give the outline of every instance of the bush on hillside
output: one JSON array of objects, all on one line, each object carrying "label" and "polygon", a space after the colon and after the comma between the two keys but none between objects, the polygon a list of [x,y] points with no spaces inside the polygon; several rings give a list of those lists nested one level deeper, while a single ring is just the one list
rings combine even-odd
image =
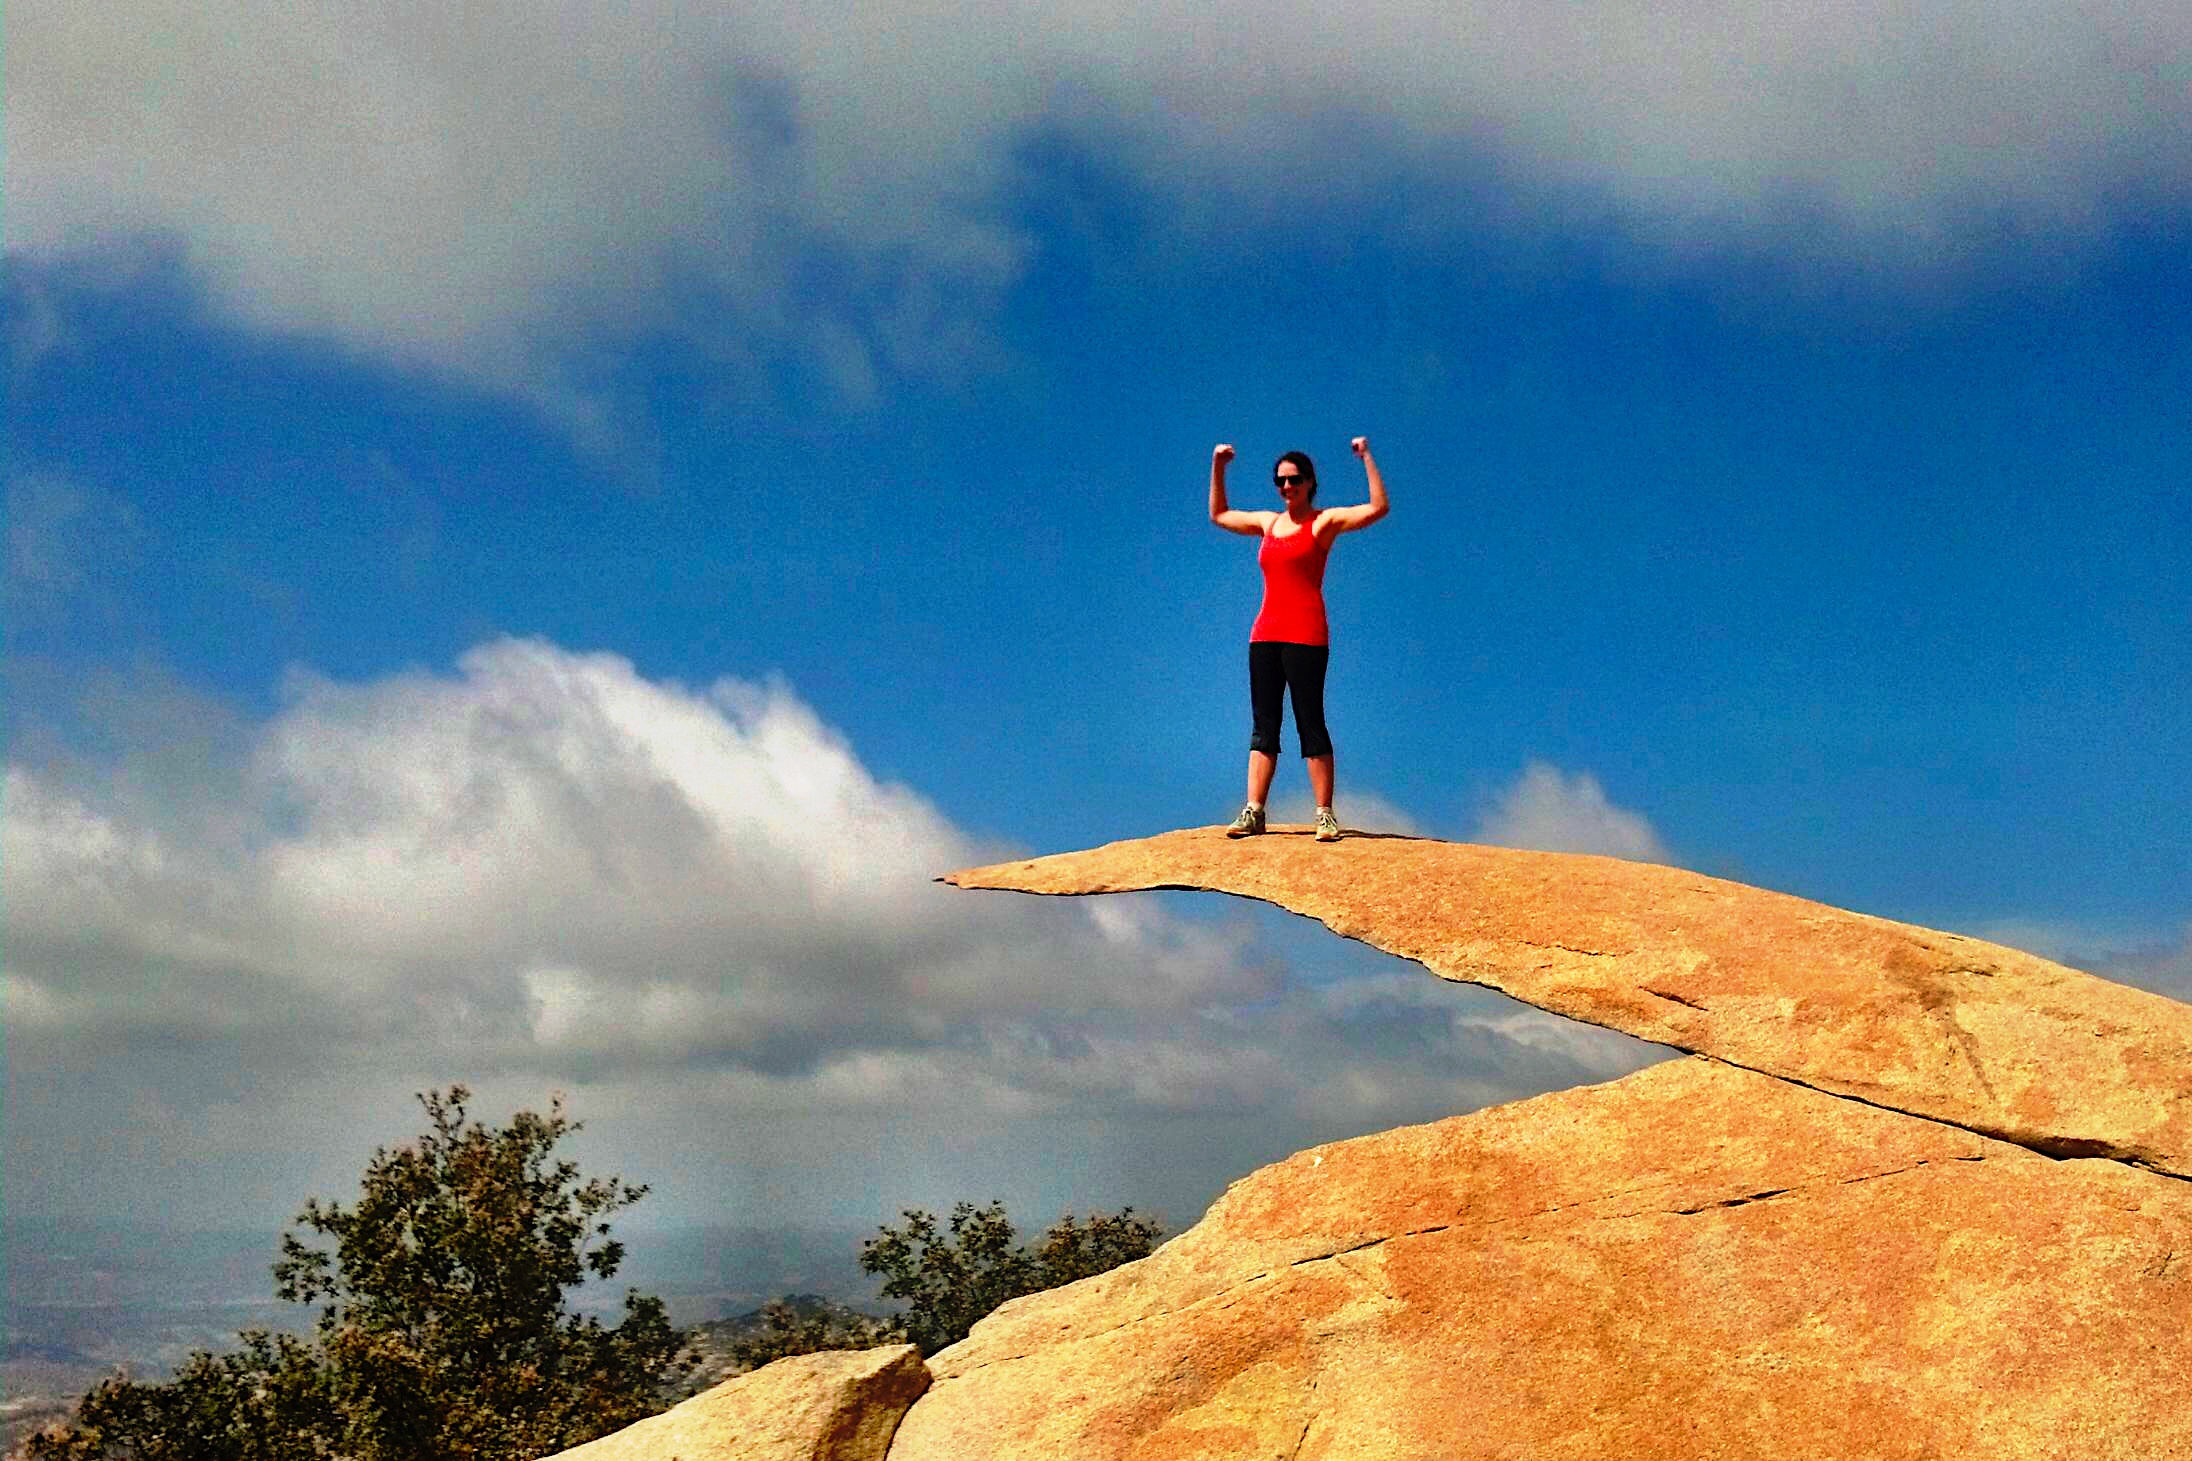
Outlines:
[{"label": "bush on hillside", "polygon": [[927,1356],[965,1337],[975,1323],[1009,1300],[1089,1277],[1150,1254],[1163,1232],[1156,1222],[1136,1217],[1131,1206],[1115,1214],[1091,1214],[1085,1222],[1065,1214],[1034,1247],[1015,1247],[1016,1231],[1000,1201],[979,1209],[964,1201],[956,1206],[945,1229],[925,1210],[905,1210],[903,1227],[884,1226],[861,1248],[862,1269],[883,1278],[882,1297],[907,1301],[906,1309],[893,1319],[873,1319],[856,1314],[800,1309],[781,1301],[765,1306],[762,1331],[730,1345],[731,1357],[746,1370],[792,1355],[912,1342]]},{"label": "bush on hillside", "polygon": [[886,1226],[861,1248],[862,1269],[885,1278],[881,1295],[909,1303],[897,1322],[900,1334],[928,1356],[966,1336],[974,1324],[1008,1300],[1089,1277],[1150,1254],[1163,1232],[1156,1222],[1135,1217],[1131,1206],[1114,1215],[1093,1214],[1082,1224],[1069,1213],[1050,1229],[1038,1247],[1014,1247],[1015,1230],[1000,1201],[979,1209],[964,1201],[955,1206],[946,1232],[938,1230],[934,1216],[923,1210],[905,1210],[902,1230]]},{"label": "bush on hillside", "polygon": [[523,1461],[569,1448],[661,1410],[663,1393],[695,1363],[657,1298],[627,1292],[624,1320],[612,1328],[566,1308],[566,1292],[589,1277],[612,1278],[624,1256],[603,1218],[638,1201],[648,1189],[613,1178],[582,1179],[574,1163],[550,1160],[560,1140],[580,1128],[554,1100],[547,1116],[522,1111],[501,1129],[467,1120],[465,1087],[420,1095],[432,1129],[408,1146],[374,1153],[354,1208],[309,1201],[297,1221],[334,1247],[315,1247],[285,1233],[274,1276],[281,1299],[322,1306],[311,1341],[247,1331],[233,1354],[196,1354],[173,1380],[150,1385],[114,1378],[85,1396],[74,1424],[31,1441],[26,1454],[37,1461],[270,1461],[337,1456],[353,1461]]}]

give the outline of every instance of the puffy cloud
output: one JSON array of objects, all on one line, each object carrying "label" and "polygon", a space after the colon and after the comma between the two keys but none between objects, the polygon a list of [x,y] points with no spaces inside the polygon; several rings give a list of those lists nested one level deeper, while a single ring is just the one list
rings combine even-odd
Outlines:
[{"label": "puffy cloud", "polygon": [[[871,357],[906,370],[951,354],[951,301],[981,300],[1014,270],[1022,244],[974,206],[1007,162],[996,132],[1032,105],[1033,87],[998,33],[953,28],[960,85],[929,92],[918,71],[944,48],[938,15],[919,59],[901,49],[913,15],[843,27],[791,10],[650,1],[619,7],[348,5],[232,0],[196,5],[158,0],[133,15],[38,2],[11,13],[9,249],[52,258],[138,236],[176,247],[226,312],[255,328],[318,335],[367,352],[519,386],[584,423],[596,386],[572,361],[545,365],[536,347],[599,333],[682,332],[720,311],[736,323],[705,342],[735,358],[745,337],[812,339],[824,364],[844,378],[872,372]],[[1006,75],[1021,75],[1029,99],[998,116]],[[834,272],[826,305],[811,282]],[[714,308],[688,308],[696,288]]]},{"label": "puffy cloud", "polygon": [[1018,144],[1039,126],[1099,139],[1147,184],[1242,206],[1352,205],[1406,185],[1426,204],[1465,178],[1499,177],[1518,216],[1563,198],[1664,241],[1843,242],[1920,257],[2012,223],[2074,233],[2095,229],[2124,198],[2184,199],[2192,167],[2192,17],[2168,0],[2094,6],[1881,0],[1799,9],[1750,0],[1548,6],[1486,0],[1436,7],[1377,0],[1347,7],[860,4],[649,0],[617,7],[159,0],[124,8],[30,0],[11,8],[8,244],[44,256],[122,234],[172,239],[235,317],[522,385],[581,413],[587,381],[538,366],[532,344],[605,327],[642,334],[731,320],[709,343],[734,365],[755,343],[796,339],[852,397],[873,395],[883,375],[980,356],[990,301],[1019,274],[1031,243],[1007,220]]},{"label": "puffy cloud", "polygon": [[1501,793],[1470,839],[1487,844],[1541,850],[1600,854],[1634,861],[1664,863],[1674,861],[1645,816],[1610,804],[1598,780],[1586,771],[1567,776],[1554,766],[1532,761],[1514,783]]},{"label": "puffy cloud", "polygon": [[[280,712],[237,744],[184,763],[10,765],[0,846],[11,884],[4,995],[17,1087],[47,1094],[11,1105],[10,1163],[67,1167],[87,1203],[130,1188],[157,1152],[182,1208],[220,1206],[244,1165],[403,1119],[402,1092],[461,1078],[514,1104],[575,1081],[590,1120],[681,1167],[714,1158],[733,1171],[779,1140],[785,1164],[852,1175],[875,1164],[875,1133],[918,1121],[942,1147],[976,1132],[1017,1170],[1041,1174],[1060,1128],[1100,1128],[1123,1151],[1156,1126],[1232,1122],[1255,1157],[1277,1156],[1302,1136],[1367,1129],[1632,1069],[1652,1052],[1619,1036],[1552,1034],[1561,1022],[1408,972],[1311,982],[1296,976],[1243,921],[1183,920],[1158,900],[1040,900],[964,894],[932,883],[937,872],[995,857],[911,789],[879,781],[786,685],[725,681],[700,689],[648,680],[621,658],[507,639],[473,650],[453,677],[419,672],[356,685],[298,676]],[[1209,1191],[1231,1174],[1187,1143],[1167,1189]]]},{"label": "puffy cloud", "polygon": [[[1102,973],[1106,1005],[1171,1010],[1264,988],[1220,949],[1156,926],[1089,937],[1087,914],[985,905],[932,886],[935,873],[974,859],[980,850],[910,790],[877,782],[786,687],[722,683],[702,693],[648,682],[615,656],[574,656],[540,643],[504,641],[471,653],[456,680],[419,673],[357,687],[302,679],[252,750],[245,776],[252,823],[221,835],[147,826],[19,766],[9,773],[8,865],[27,897],[13,922],[26,978],[47,967],[55,997],[100,1006],[100,989],[71,975],[85,960],[137,959],[188,975],[272,981],[301,999],[414,1011],[425,1039],[451,1019],[519,1062],[544,1049],[626,1049],[637,1060],[683,1059],[694,1048],[800,1060],[802,1042],[869,1032],[926,1043],[900,1016],[916,998],[931,1017],[1084,1007],[1085,973]],[[255,999],[219,1019],[288,1018]],[[115,1021],[147,1017],[135,999],[95,1011]]]}]

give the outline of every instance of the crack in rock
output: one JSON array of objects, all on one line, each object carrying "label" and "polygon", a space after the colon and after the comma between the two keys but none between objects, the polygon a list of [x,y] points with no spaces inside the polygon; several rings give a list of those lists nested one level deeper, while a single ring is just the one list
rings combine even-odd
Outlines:
[{"label": "crack in rock", "polygon": [[1677,994],[1644,985],[1639,986],[1642,993],[1702,1012],[1710,1012],[1709,1006],[1696,1000]]},{"label": "crack in rock", "polygon": [[2106,1140],[2078,1138],[2052,1138],[2032,1133],[1956,1121],[1812,1083],[1796,1075],[1768,1071],[1717,1055],[1688,1051],[1700,1057],[1828,1096],[1915,1120],[1995,1140],[2052,1159],[2102,1158],[2174,1178],[2179,1175],[2154,1167],[2136,1153]]},{"label": "crack in rock", "polygon": [[[1302,1429],[1284,1461],[1296,1461],[1318,1416],[1312,1409],[1305,1418]],[[1318,1376],[1313,1373],[1310,1377],[1308,1390],[1303,1397],[1304,1409],[1308,1408],[1318,1388]]]},{"label": "crack in rock", "polygon": [[[1794,1189],[1788,1188],[1771,1189],[1705,1204],[1695,1207],[1673,1209],[1677,1215],[1695,1215],[1703,1212],[1738,1207],[1785,1195]],[[1864,1178],[1848,1179],[1849,1182],[1868,1180]]]},{"label": "crack in rock", "polygon": [[[1479,1221],[1431,1225],[1373,1238],[1290,1261],[1287,1269],[1298,1269],[1325,1262],[1335,1262],[1360,1281],[1375,1287],[1387,1298],[1393,1298],[1389,1290],[1343,1259],[1392,1242],[1454,1231],[1483,1230],[1546,1216],[1667,1184],[1651,1184],[1645,1187],[1621,1190],[1546,1209]],[[1801,1182],[1791,1187],[1767,1189],[1685,1207],[1666,1207],[1608,1214],[1609,1219],[1661,1216],[1687,1216],[1740,1207],[1772,1198],[1807,1192],[1816,1188],[1851,1185],[1891,1177],[1936,1164],[1935,1158],[1926,1158],[1902,1167],[1848,1177]],[[1268,1269],[1224,1286],[1185,1304],[1140,1315],[1091,1333],[1062,1335],[1049,1342],[1059,1345],[1092,1342],[1124,1330],[1205,1307],[1228,1308],[1241,1301],[1245,1289],[1274,1277]],[[951,1377],[938,1376],[936,1383],[944,1384],[986,1368],[1027,1358],[1030,1354],[1022,1353],[982,1360]],[[1958,1163],[1988,1161],[1986,1154],[1961,1154],[1942,1160]]]},{"label": "crack in rock", "polygon": [[1308,1264],[1338,1259],[1401,1239],[1445,1232],[1457,1225],[1451,1224],[1441,1224],[1370,1239],[1346,1248],[1295,1260],[1288,1266],[1299,1267]]},{"label": "crack in rock", "polygon": [[1525,947],[1546,950],[1555,950],[1589,958],[1605,958],[1618,959],[1626,956],[1627,951],[1609,951],[1583,948],[1556,942],[1544,942],[1532,940],[1517,940]]}]

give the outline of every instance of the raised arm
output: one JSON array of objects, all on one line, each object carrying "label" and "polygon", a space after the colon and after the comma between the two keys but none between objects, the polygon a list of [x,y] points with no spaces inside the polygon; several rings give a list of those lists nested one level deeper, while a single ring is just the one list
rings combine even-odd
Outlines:
[{"label": "raised arm", "polygon": [[1361,460],[1365,469],[1370,501],[1365,504],[1327,510],[1320,515],[1319,527],[1327,527],[1335,534],[1369,526],[1387,515],[1389,506],[1382,475],[1370,451],[1366,437],[1355,437],[1350,447]]},{"label": "raised arm", "polygon": [[1211,466],[1209,509],[1212,523],[1228,531],[1246,535],[1262,535],[1273,513],[1233,510],[1228,507],[1225,484],[1225,470],[1236,453],[1230,444],[1220,444],[1214,448]]}]

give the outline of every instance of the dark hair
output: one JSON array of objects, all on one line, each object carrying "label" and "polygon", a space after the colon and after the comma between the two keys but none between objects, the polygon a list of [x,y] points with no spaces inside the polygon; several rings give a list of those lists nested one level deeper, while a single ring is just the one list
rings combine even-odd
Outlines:
[{"label": "dark hair", "polygon": [[1283,454],[1274,465],[1273,472],[1275,477],[1279,466],[1291,463],[1295,465],[1308,484],[1308,495],[1306,500],[1313,503],[1317,484],[1315,468],[1311,459],[1306,453],[1298,450],[1292,450]]}]

